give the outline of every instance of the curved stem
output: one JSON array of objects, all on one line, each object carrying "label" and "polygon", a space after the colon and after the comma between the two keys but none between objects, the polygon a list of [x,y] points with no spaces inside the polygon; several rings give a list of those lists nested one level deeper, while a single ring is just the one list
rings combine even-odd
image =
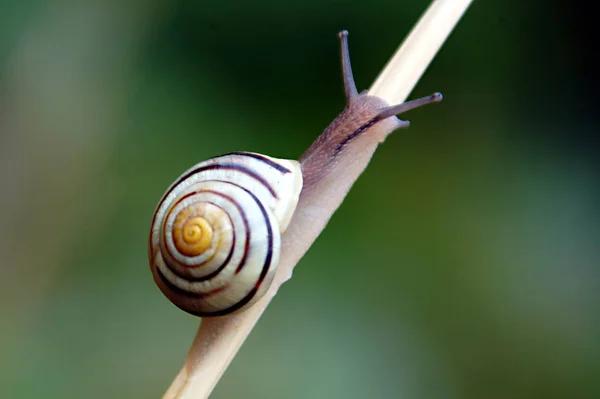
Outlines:
[{"label": "curved stem", "polygon": [[[335,176],[336,185],[322,184],[311,185],[302,191],[297,209],[287,230],[282,236],[282,250],[279,268],[269,292],[251,308],[241,313],[217,318],[204,319],[190,350],[185,364],[163,398],[192,399],[207,398],[265,309],[283,283],[289,279],[296,264],[309,248],[325,226],[358,176],[369,162],[378,144],[376,139],[366,143],[360,157],[352,159],[354,166],[351,172],[342,174],[343,166],[330,171],[341,175]],[[380,97],[392,104],[403,102],[472,0],[438,0],[434,1],[370,90],[370,94]],[[330,198],[326,205],[321,207],[324,198]]]}]

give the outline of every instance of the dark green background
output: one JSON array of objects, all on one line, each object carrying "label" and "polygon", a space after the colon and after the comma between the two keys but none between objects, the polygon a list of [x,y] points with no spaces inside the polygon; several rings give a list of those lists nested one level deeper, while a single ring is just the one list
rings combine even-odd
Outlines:
[{"label": "dark green background", "polygon": [[[213,398],[600,398],[599,146],[597,109],[598,69],[590,57],[594,15],[569,1],[475,1],[410,97],[443,91],[445,102],[407,113],[412,127],[389,136],[328,226],[272,303],[215,390]],[[162,395],[182,363],[199,321],[173,307],[154,286],[147,264],[147,238],[152,212],[163,191],[183,170],[204,158],[235,150],[255,151],[279,157],[297,158],[344,106],[336,31],[348,28],[355,75],[359,88],[367,88],[424,10],[429,1],[165,1],[2,1],[0,10],[0,398],[156,398]]]}]

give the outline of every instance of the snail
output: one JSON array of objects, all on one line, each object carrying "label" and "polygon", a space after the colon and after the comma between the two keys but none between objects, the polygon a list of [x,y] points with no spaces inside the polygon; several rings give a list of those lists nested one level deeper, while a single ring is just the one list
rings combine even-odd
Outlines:
[{"label": "snail", "polygon": [[[281,159],[250,152],[235,152],[212,158],[197,164],[181,175],[167,190],[159,202],[152,220],[149,242],[149,261],[154,280],[164,295],[182,310],[200,317],[223,316],[247,309],[264,295],[273,280],[279,261],[281,246],[281,236],[290,223],[305,187],[327,184],[326,171],[334,169],[342,157],[355,156],[349,148],[360,148],[361,137],[367,134],[375,134],[379,141],[396,128],[408,126],[409,122],[398,119],[396,114],[443,99],[439,93],[390,107],[384,100],[364,92],[358,93],[351,70],[346,30],[339,33],[341,44],[343,79],[347,104],[344,110],[320,136],[298,161]],[[338,173],[354,173],[351,167]]]}]

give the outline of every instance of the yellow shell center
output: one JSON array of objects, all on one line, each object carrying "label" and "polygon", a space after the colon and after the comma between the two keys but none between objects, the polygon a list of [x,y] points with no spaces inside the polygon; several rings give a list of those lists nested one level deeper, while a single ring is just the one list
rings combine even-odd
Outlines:
[{"label": "yellow shell center", "polygon": [[198,256],[205,252],[210,247],[213,236],[213,229],[210,223],[203,217],[199,216],[189,217],[188,212],[181,212],[176,218],[173,227],[173,238],[175,246],[184,256]]}]

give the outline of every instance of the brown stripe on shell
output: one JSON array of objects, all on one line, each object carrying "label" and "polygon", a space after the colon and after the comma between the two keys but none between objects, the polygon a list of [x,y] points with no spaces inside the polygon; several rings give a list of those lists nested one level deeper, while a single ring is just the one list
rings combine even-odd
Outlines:
[{"label": "brown stripe on shell", "polygon": [[[187,291],[173,284],[163,273],[158,267],[156,270],[157,274],[160,278],[163,284],[169,288],[169,290],[180,295],[197,298],[206,298],[217,294],[229,288],[231,284],[226,284],[222,286],[206,292],[198,293]],[[187,309],[183,309],[187,311]]]},{"label": "brown stripe on shell", "polygon": [[264,156],[259,154],[242,152],[231,152],[222,156],[236,155],[249,157],[260,161],[277,170],[282,173],[291,173],[291,170],[283,166]]}]

